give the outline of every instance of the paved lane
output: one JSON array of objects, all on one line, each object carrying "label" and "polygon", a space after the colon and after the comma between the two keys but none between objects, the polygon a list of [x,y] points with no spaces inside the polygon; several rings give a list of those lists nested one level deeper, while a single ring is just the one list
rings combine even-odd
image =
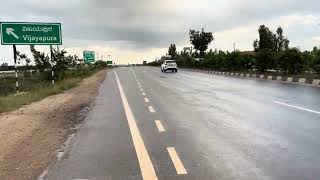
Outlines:
[{"label": "paved lane", "polygon": [[224,179],[314,179],[320,176],[320,159],[317,155],[320,149],[318,138],[320,134],[320,118],[319,114],[284,106],[274,103],[276,100],[297,106],[320,111],[320,88],[277,83],[273,82],[226,77],[190,72],[181,72],[176,74],[159,72],[158,68],[147,68],[146,73],[136,70],[137,76],[144,84],[146,91],[164,112],[161,114],[173,119],[166,122],[171,127],[181,132],[184,137],[192,138],[195,144],[201,147],[198,152],[209,160],[209,164],[214,166],[215,174]]},{"label": "paved lane", "polygon": [[[181,71],[177,73],[161,73],[159,68],[145,67],[136,67],[132,68],[118,68],[114,70],[118,77],[135,122],[147,152],[146,158],[150,158],[157,179],[242,179],[246,180],[255,179],[308,179],[313,180],[320,177],[320,158],[318,154],[320,150],[320,114],[320,88],[278,83],[274,82],[244,79]],[[144,163],[138,158],[141,152],[134,144],[133,133],[129,125],[116,80],[115,72],[110,72],[102,86],[94,108],[87,118],[65,158],[51,169],[48,179],[142,179]]]}]

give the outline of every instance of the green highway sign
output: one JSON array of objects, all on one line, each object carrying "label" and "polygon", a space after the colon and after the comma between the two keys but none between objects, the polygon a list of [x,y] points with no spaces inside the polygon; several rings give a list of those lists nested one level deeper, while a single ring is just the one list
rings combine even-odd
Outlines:
[{"label": "green highway sign", "polygon": [[15,22],[1,22],[0,28],[1,32],[1,44],[4,45],[62,45],[61,24],[59,23],[43,23]]},{"label": "green highway sign", "polygon": [[113,61],[109,60],[111,61],[107,61],[108,66],[109,65],[112,65],[113,63]]},{"label": "green highway sign", "polygon": [[83,57],[84,61],[88,63],[96,61],[95,60],[95,52],[93,51],[83,51]]}]

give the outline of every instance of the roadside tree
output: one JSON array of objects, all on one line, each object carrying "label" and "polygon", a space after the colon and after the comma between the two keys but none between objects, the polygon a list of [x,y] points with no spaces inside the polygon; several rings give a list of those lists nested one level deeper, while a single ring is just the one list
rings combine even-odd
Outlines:
[{"label": "roadside tree", "polygon": [[211,32],[205,32],[203,28],[202,29],[200,33],[200,31],[192,30],[189,31],[190,39],[191,44],[195,47],[193,48],[196,49],[195,54],[197,56],[203,57],[205,55],[205,51],[206,51],[209,45],[214,39],[214,38]]},{"label": "roadside tree", "polygon": [[172,59],[174,59],[175,61],[177,54],[176,49],[176,45],[175,44],[171,44],[169,47],[168,54],[171,55]]}]

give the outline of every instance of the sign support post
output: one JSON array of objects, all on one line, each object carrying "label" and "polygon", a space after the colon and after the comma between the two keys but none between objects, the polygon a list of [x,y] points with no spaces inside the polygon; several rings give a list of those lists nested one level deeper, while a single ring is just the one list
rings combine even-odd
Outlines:
[{"label": "sign support post", "polygon": [[16,86],[16,92],[18,95],[19,91],[19,85],[18,78],[17,63],[17,54],[16,45],[13,45],[14,60],[15,72]]},{"label": "sign support post", "polygon": [[51,56],[50,59],[51,71],[52,85],[56,84],[55,83],[54,76],[53,61],[52,63],[54,57],[53,54],[52,44],[51,46],[50,44],[50,52]]}]

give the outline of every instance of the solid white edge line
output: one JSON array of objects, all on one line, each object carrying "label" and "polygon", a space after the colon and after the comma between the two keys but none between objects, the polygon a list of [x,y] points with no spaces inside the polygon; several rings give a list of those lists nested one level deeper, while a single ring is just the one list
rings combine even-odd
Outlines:
[{"label": "solid white edge line", "polygon": [[135,149],[140,167],[141,172],[144,180],[157,180],[157,178],[153,165],[146,148],[140,133],[134,117],[130,107],[121,84],[116,72],[115,73],[115,74],[123,105],[127,119],[130,131]]},{"label": "solid white edge line", "polygon": [[167,150],[172,161],[176,170],[177,174],[181,175],[182,174],[187,174],[187,172],[180,159],[174,147],[167,147]]},{"label": "solid white edge line", "polygon": [[313,110],[305,108],[304,108],[297,106],[292,105],[285,103],[277,101],[273,101],[274,103],[285,106],[295,108],[301,110],[308,111],[306,112],[311,112],[316,114],[320,114],[320,112],[318,111]]}]

